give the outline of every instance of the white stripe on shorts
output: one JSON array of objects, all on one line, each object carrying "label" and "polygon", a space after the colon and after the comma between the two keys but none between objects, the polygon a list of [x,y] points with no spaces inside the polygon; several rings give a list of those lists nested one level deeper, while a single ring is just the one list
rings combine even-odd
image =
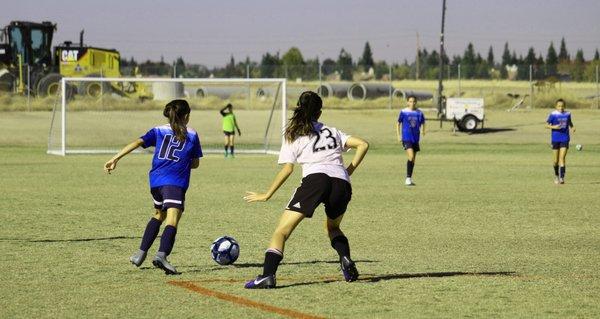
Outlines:
[{"label": "white stripe on shorts", "polygon": [[169,199],[165,199],[164,198],[163,203],[169,203],[182,204],[182,201]]},{"label": "white stripe on shorts", "polygon": [[164,202],[159,202],[153,199],[155,205],[162,205],[163,203]]}]

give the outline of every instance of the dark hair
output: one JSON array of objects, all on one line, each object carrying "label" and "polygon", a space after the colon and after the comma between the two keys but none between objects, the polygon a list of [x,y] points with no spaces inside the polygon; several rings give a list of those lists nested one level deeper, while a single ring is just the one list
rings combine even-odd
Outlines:
[{"label": "dark hair", "polygon": [[555,104],[560,103],[558,102],[562,102],[566,107],[566,102],[561,98],[560,98],[556,100]]},{"label": "dark hair", "polygon": [[169,122],[177,140],[181,142],[185,141],[187,136],[186,117],[190,112],[190,107],[187,101],[180,99],[176,99],[166,104],[165,109],[164,107],[163,115],[169,119]]},{"label": "dark hair", "polygon": [[318,120],[322,106],[322,100],[317,93],[310,91],[305,91],[300,96],[297,103],[297,106],[285,129],[285,137],[288,142],[294,141],[297,137],[314,134],[314,130],[312,122]]},{"label": "dark hair", "polygon": [[412,94],[411,94],[407,96],[406,99],[407,101],[411,99],[412,97],[415,101],[416,103],[418,100],[416,96]]}]

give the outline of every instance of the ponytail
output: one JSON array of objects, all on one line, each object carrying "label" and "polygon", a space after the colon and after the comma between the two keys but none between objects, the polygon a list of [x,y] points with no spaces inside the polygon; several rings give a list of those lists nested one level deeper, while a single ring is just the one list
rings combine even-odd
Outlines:
[{"label": "ponytail", "polygon": [[179,141],[182,142],[186,140],[187,132],[186,121],[186,117],[190,112],[190,107],[187,101],[180,99],[176,99],[166,104],[163,114],[169,121],[171,128],[175,134],[175,138]]},{"label": "ponytail", "polygon": [[322,100],[317,93],[310,91],[305,91],[300,96],[297,103],[297,106],[292,117],[286,126],[284,136],[288,142],[292,142],[297,138],[301,136],[311,135],[315,133],[312,122],[317,120],[319,118],[322,106]]}]

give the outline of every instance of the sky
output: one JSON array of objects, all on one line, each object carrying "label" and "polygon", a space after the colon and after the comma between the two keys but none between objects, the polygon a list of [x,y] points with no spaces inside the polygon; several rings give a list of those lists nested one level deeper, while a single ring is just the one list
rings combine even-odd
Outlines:
[{"label": "sky", "polygon": [[[226,65],[232,55],[237,61],[249,59],[259,62],[265,52],[284,54],[292,46],[299,48],[305,58],[336,59],[342,47],[349,52],[355,61],[361,56],[365,43],[369,42],[375,59],[395,63],[415,60],[418,35],[421,48],[439,51],[439,37],[441,25],[442,0],[395,0],[345,1],[231,0],[227,1],[181,0],[160,1],[152,0],[106,0],[100,1],[72,0],[7,0],[0,11],[0,25],[5,26],[11,21],[51,21],[57,24],[57,32],[54,38],[55,45],[67,40],[78,43],[80,30],[85,29],[85,44],[92,46],[118,49],[124,59],[133,57],[139,62],[149,59],[157,61],[164,57],[165,62],[171,62],[181,55],[187,63],[199,63],[210,67]],[[600,0],[447,0],[445,46],[448,56],[462,55],[469,41],[484,58],[492,45],[497,62],[501,57],[505,42],[509,42],[509,49],[525,56],[530,46],[545,57],[549,45],[552,40],[557,51],[563,36],[572,58],[578,49],[583,49],[585,59],[591,59],[600,44]]]}]

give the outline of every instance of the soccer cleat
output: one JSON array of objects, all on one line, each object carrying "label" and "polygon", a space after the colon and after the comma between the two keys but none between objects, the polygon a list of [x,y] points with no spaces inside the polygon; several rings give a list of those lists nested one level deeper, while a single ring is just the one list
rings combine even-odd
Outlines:
[{"label": "soccer cleat", "polygon": [[559,178],[559,184],[564,184],[565,183],[564,178]]},{"label": "soccer cleat", "polygon": [[129,259],[131,263],[137,267],[141,267],[140,266],[143,262],[145,259],[147,255],[147,252],[142,250],[138,250],[137,252],[132,255]]},{"label": "soccer cleat", "polygon": [[411,177],[407,177],[405,181],[405,185],[408,186],[414,186],[417,184],[414,184]]},{"label": "soccer cleat", "polygon": [[560,183],[560,179],[557,177],[554,178],[554,183],[557,184],[559,184]]},{"label": "soccer cleat", "polygon": [[181,273],[177,272],[176,268],[167,261],[166,257],[161,257],[163,256],[156,255],[153,260],[152,262],[155,267],[164,270],[166,275],[177,275]]},{"label": "soccer cleat", "polygon": [[341,269],[345,279],[348,282],[352,282],[357,280],[359,276],[359,274],[354,262],[349,258],[349,257],[345,256],[340,259],[340,261]]},{"label": "soccer cleat", "polygon": [[276,284],[276,280],[275,275],[271,275],[265,276],[259,275],[256,279],[248,281],[245,285],[244,287],[247,289],[266,289],[275,288]]}]

